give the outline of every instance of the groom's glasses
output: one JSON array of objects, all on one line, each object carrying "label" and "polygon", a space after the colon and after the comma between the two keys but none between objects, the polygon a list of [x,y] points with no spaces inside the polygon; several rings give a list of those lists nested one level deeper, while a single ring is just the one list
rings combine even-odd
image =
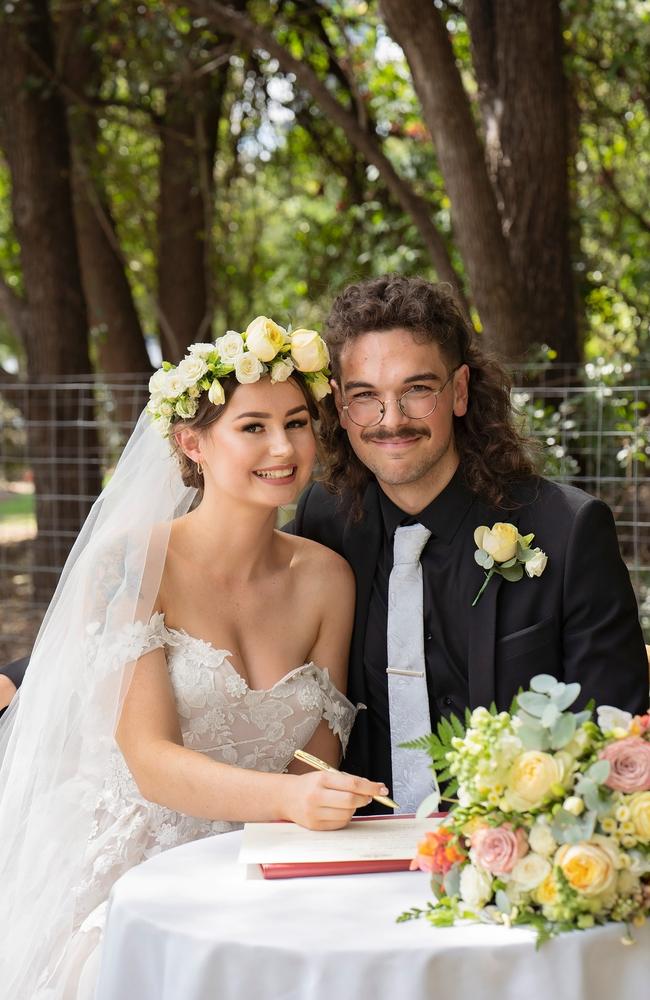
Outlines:
[{"label": "groom's glasses", "polygon": [[375,396],[359,396],[343,406],[349,417],[356,425],[363,427],[377,426],[385,416],[387,402],[396,402],[401,412],[406,418],[415,419],[422,419],[432,414],[436,409],[439,397],[455,373],[455,367],[440,388],[434,389],[424,385],[416,385],[406,390],[399,398],[383,400]]}]

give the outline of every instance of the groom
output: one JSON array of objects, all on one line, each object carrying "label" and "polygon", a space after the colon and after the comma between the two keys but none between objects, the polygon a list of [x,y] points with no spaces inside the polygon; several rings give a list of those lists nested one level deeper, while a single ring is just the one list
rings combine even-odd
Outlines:
[{"label": "groom", "polygon": [[[293,530],[341,552],[356,571],[357,605],[349,675],[349,698],[368,707],[357,719],[345,760],[346,770],[386,782],[399,804],[409,810],[427,793],[428,769],[415,763],[416,753],[399,749],[399,743],[424,733],[443,716],[493,702],[505,711],[518,691],[540,672],[581,684],[580,706],[590,699],[640,713],[648,708],[648,666],[632,587],[619,551],[612,514],[605,504],[581,491],[537,477],[525,443],[516,430],[503,369],[483,355],[446,288],[419,279],[389,275],[350,286],[335,299],[327,325],[336,409],[323,422],[329,453],[328,486],[312,484],[299,503]],[[475,560],[475,529],[497,522],[515,525],[521,535],[535,534],[531,545],[543,550],[518,581],[494,574],[475,604],[486,574]],[[516,529],[504,526],[492,538],[496,559],[502,561]]]}]

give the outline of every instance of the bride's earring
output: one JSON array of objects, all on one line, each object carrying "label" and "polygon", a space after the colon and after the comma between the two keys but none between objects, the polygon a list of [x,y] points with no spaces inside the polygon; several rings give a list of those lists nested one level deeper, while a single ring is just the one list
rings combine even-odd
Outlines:
[{"label": "bride's earring", "polygon": [[200,461],[197,461],[196,464],[197,471],[199,475],[199,476],[203,476],[203,469],[202,465]]}]

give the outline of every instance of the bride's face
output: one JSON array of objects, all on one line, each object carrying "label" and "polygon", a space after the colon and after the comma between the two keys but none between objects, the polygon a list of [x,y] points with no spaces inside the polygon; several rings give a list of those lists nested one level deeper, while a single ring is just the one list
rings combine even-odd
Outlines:
[{"label": "bride's face", "polygon": [[239,385],[229,400],[220,419],[200,435],[199,444],[206,488],[213,483],[219,493],[271,507],[291,503],[308,482],[314,465],[316,447],[309,410],[303,393],[292,380],[273,384],[267,376],[256,383]]}]

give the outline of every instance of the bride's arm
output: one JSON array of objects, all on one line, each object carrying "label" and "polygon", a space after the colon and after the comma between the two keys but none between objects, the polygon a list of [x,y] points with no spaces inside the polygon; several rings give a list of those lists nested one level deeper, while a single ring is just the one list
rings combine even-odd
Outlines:
[{"label": "bride's arm", "polygon": [[157,649],[143,656],[137,663],[116,733],[116,739],[139,789],[145,798],[179,812],[211,820],[250,821],[266,821],[288,819],[314,829],[335,829],[346,825],[355,810],[368,802],[370,795],[381,794],[377,783],[339,773],[319,772],[304,775],[263,773],[218,762],[183,745],[173,692],[163,650]]},{"label": "bride's arm", "polygon": [[[355,606],[355,586],[354,575],[348,563],[335,552],[319,547],[319,566],[310,573],[310,580],[318,585],[310,596],[312,601],[318,601],[321,617],[318,636],[306,659],[323,668],[327,668],[332,683],[342,694],[346,694],[348,664]],[[315,733],[304,749],[338,768],[342,755],[342,749],[339,737],[332,730],[325,720],[321,721]],[[294,760],[289,767],[291,773],[309,773],[309,766]]]}]

